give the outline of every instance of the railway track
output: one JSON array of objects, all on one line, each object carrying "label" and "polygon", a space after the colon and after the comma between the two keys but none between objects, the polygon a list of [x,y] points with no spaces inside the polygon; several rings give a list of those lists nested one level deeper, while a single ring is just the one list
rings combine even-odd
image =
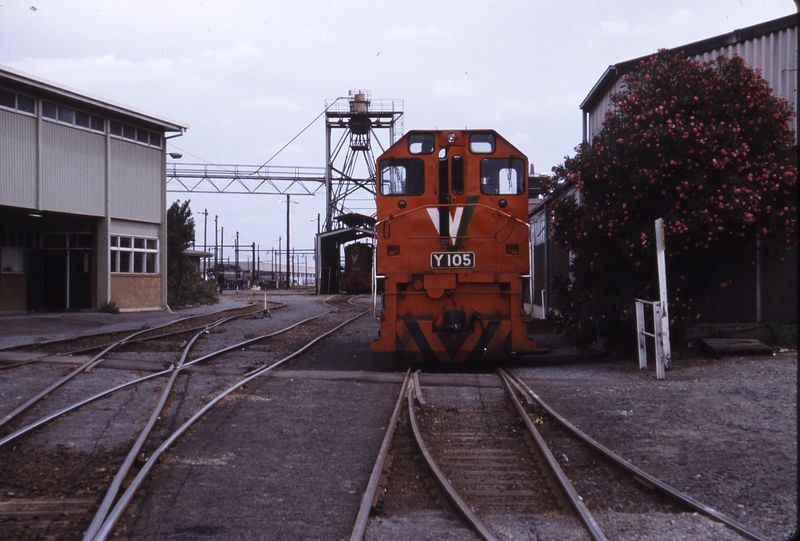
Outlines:
[{"label": "railway track", "polygon": [[[13,538],[66,538],[105,539],[158,458],[187,430],[215,405],[249,382],[290,361],[327,336],[367,312],[364,308],[334,298],[325,311],[264,334],[248,333],[243,340],[229,314],[217,314],[216,320],[186,322],[182,329],[160,329],[150,341],[122,340],[128,347],[145,346],[142,350],[122,352],[128,356],[147,357],[153,355],[152,340],[161,341],[172,349],[181,343],[177,358],[167,368],[159,369],[164,360],[151,363],[144,376],[134,377],[130,370],[115,370],[112,379],[96,370],[86,373],[100,358],[113,357],[100,336],[93,337],[102,353],[80,362],[79,367],[47,389],[4,418],[7,431],[0,440],[0,473],[8,492],[0,497],[0,528]],[[40,447],[34,442],[45,441],[52,449],[54,434],[70,434],[75,423],[97,441],[95,452],[79,455],[73,452],[69,441],[55,444],[56,451],[41,451],[37,457],[28,452]],[[251,308],[237,317],[254,317],[256,311]],[[72,343],[62,342],[61,347],[74,352]],[[103,438],[114,425],[115,438]],[[118,440],[128,449],[127,454],[119,452]],[[108,379],[125,381],[109,387]],[[53,471],[43,471],[50,463]],[[175,356],[175,351],[161,352]],[[23,457],[18,449],[28,451]]]},{"label": "railway track", "polygon": [[[50,340],[42,340],[0,348],[0,352],[15,352],[20,354],[20,364],[49,358],[53,356],[62,356],[77,355],[100,350],[112,346],[116,348],[170,339],[195,332],[207,326],[243,317],[253,317],[259,314],[285,306],[285,303],[270,301],[266,306],[253,302],[238,308],[229,308],[207,313],[180,318],[157,325],[106,332],[85,334],[74,337]],[[3,369],[15,368],[16,364],[4,364]]]},{"label": "railway track", "polygon": [[[142,349],[141,344],[159,343],[158,349],[174,349],[176,338],[186,334],[196,333],[199,329],[206,330],[236,319],[255,315],[269,308],[260,309],[251,305],[239,309],[225,310],[210,314],[183,318],[153,327],[140,329],[135,331],[121,331],[105,334],[87,335],[66,339],[14,346],[4,349],[27,353],[23,360],[10,366],[23,366],[31,362],[53,361],[62,356],[74,358],[76,354],[94,351],[100,352],[90,357],[81,357],[77,367],[13,410],[0,418],[0,427],[4,426],[16,417],[83,372],[87,372],[102,362],[109,353],[138,345]],[[178,340],[177,344],[182,347],[186,341]]]},{"label": "railway track", "polygon": [[[579,430],[546,404],[525,382],[509,371],[499,369],[495,377],[476,375],[473,387],[430,384],[422,386],[419,372],[406,376],[389,427],[407,426],[436,486],[438,500],[447,502],[481,540],[515,538],[510,532],[536,532],[536,537],[603,540],[620,536],[614,517],[673,516],[674,520],[697,521],[700,530],[701,514],[728,528],[743,538],[757,541],[765,538],[732,519],[674,489],[624,460]],[[392,463],[398,450],[392,446],[393,433],[388,432],[377,460],[350,541],[364,540],[370,514],[382,515],[381,497],[409,483],[398,479],[415,468],[393,469]],[[416,478],[425,477],[417,469]]]}]

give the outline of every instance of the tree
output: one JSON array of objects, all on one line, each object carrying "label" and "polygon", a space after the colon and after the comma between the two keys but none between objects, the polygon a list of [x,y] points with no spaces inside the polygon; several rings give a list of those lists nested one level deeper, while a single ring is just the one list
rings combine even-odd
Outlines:
[{"label": "tree", "polygon": [[167,212],[167,265],[168,303],[172,306],[180,306],[197,303],[212,303],[217,302],[215,286],[204,283],[200,274],[184,252],[195,240],[195,226],[191,210],[189,206],[190,200],[186,200],[183,204],[176,200],[169,208]]},{"label": "tree", "polygon": [[659,217],[664,219],[668,250],[670,319],[678,337],[687,323],[700,319],[704,294],[709,288],[731,286],[725,266],[744,252],[755,253],[756,242],[785,247],[795,241],[796,209],[796,139],[788,124],[794,115],[787,101],[774,97],[767,82],[739,58],[720,58],[703,64],[684,57],[680,52],[661,51],[644,61],[624,79],[623,91],[612,95],[602,132],[590,142],[577,148],[576,155],[555,168],[549,183],[553,239],[571,252],[570,279],[554,284],[561,303],[565,340],[584,349],[601,339],[608,350],[625,351],[635,344],[633,298],[657,299],[653,223]]}]

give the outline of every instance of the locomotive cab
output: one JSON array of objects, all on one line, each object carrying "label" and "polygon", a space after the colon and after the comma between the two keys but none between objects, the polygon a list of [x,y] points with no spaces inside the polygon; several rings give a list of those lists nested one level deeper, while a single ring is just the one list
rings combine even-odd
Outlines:
[{"label": "locomotive cab", "polygon": [[522,290],[531,276],[530,236],[527,221],[527,158],[493,130],[437,131],[411,131],[379,157],[376,165],[377,209],[375,264],[376,279],[383,282],[382,302],[375,312],[381,321],[380,338],[371,344],[374,351],[396,351],[402,358],[415,362],[436,360],[453,362],[503,358],[511,352],[525,353],[535,351],[537,344],[527,338]]}]

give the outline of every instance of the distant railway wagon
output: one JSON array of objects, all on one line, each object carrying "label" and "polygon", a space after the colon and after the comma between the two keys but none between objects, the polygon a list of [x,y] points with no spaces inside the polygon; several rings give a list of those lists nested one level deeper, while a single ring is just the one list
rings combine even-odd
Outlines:
[{"label": "distant railway wagon", "polygon": [[410,131],[378,158],[376,166],[377,206],[375,279],[381,292],[375,297],[376,314],[381,321],[379,338],[371,344],[372,351],[394,352],[411,362],[434,361],[457,362],[501,359],[511,353],[530,353],[536,350],[536,343],[527,337],[523,294],[532,276],[527,191],[527,157],[493,130]]},{"label": "distant railway wagon", "polygon": [[340,291],[352,294],[370,293],[372,284],[372,271],[373,249],[372,245],[361,243],[346,245],[344,253],[344,269],[341,274],[339,284]]}]

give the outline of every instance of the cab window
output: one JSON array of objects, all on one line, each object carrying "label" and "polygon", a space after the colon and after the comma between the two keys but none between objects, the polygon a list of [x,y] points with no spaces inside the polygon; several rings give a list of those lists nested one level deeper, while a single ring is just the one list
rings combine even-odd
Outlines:
[{"label": "cab window", "polygon": [[474,154],[491,154],[495,152],[496,146],[496,142],[494,134],[490,133],[474,133],[469,135],[469,144],[470,152]]},{"label": "cab window", "polygon": [[422,159],[412,158],[414,159],[385,159],[380,162],[380,193],[385,196],[394,195],[421,195],[424,191],[424,164]]},{"label": "cab window", "polygon": [[481,160],[480,171],[480,179],[481,193],[489,195],[513,195],[525,193],[525,174],[524,161],[519,158],[510,157],[508,158],[486,158]]},{"label": "cab window", "polygon": [[431,134],[411,134],[408,139],[408,149],[410,154],[432,154],[434,150],[434,136]]}]

